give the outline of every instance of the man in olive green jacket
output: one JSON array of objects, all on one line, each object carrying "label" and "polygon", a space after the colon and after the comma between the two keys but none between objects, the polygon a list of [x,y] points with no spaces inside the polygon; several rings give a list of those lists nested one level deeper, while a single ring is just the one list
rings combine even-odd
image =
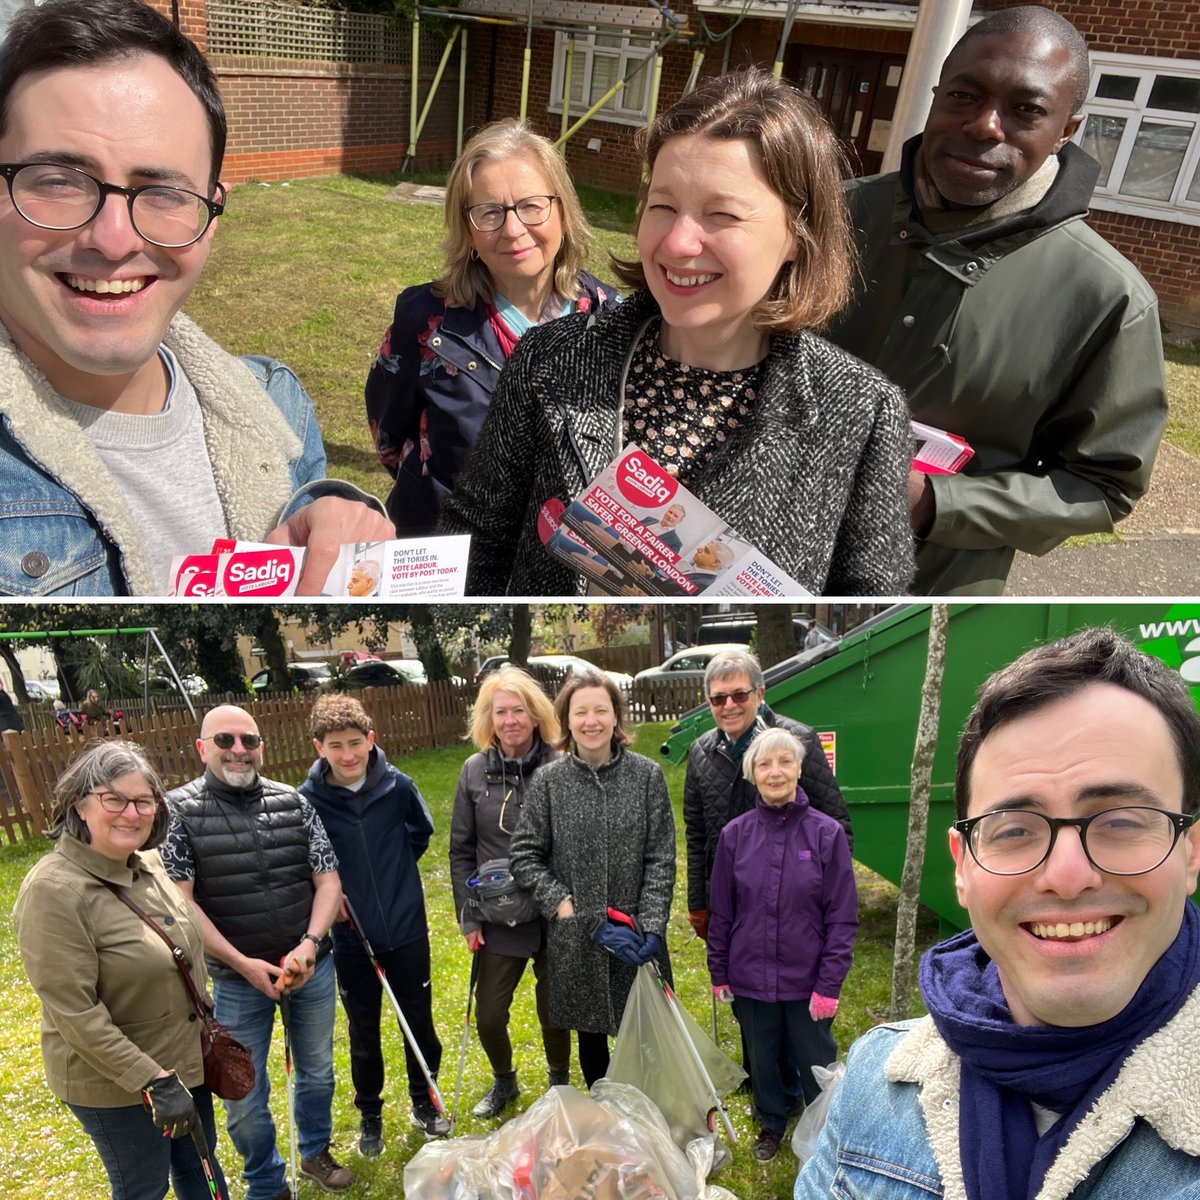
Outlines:
[{"label": "man in olive green jacket", "polygon": [[1098,165],[1069,140],[1079,128],[1088,82],[1087,45],[1068,21],[1047,9],[1016,8],[997,13],[972,26],[947,57],[923,134],[906,144],[900,173],[853,181],[848,192],[862,253],[866,290],[827,336],[880,369],[905,390],[915,419],[966,438],[976,453],[959,475],[909,474],[909,504],[917,545],[917,594],[1001,593],[1016,550],[1043,555],[1071,535],[1110,531],[1146,490],[1166,415],[1165,379],[1156,297],[1137,271],[1084,223]]}]

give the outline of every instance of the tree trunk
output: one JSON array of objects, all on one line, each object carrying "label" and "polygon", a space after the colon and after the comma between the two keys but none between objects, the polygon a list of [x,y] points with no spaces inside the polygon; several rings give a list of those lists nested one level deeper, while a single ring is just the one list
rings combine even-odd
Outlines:
[{"label": "tree trunk", "polygon": [[413,639],[425,668],[426,676],[431,682],[448,680],[450,676],[445,656],[440,643],[429,606],[424,604],[410,604],[407,609]]},{"label": "tree trunk", "polygon": [[927,838],[932,767],[937,744],[942,681],[945,667],[948,606],[934,603],[931,607],[926,672],[922,690],[920,712],[911,770],[911,797],[905,856],[898,903],[893,965],[891,1005],[888,1020],[906,1019],[910,1011],[917,913]]},{"label": "tree trunk", "polygon": [[762,604],[752,606],[757,622],[756,650],[760,664],[764,669],[794,656],[796,652],[795,632],[790,605],[785,604]]},{"label": "tree trunk", "polygon": [[280,627],[278,616],[273,608],[264,605],[258,612],[255,628],[256,640],[263,650],[270,675],[270,691],[291,691],[293,686],[287,669],[288,661],[287,648]]},{"label": "tree trunk", "polygon": [[532,616],[529,604],[514,604],[512,608],[512,627],[509,656],[512,663],[523,668],[527,667],[531,641],[532,627]]},{"label": "tree trunk", "polygon": [[16,655],[9,642],[3,640],[0,644],[0,656],[8,667],[11,675],[15,702],[19,704],[25,704],[29,702],[24,676]]}]

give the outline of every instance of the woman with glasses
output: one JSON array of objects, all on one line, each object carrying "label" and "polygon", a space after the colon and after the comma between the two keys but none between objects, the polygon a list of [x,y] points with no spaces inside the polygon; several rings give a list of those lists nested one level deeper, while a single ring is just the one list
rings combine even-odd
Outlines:
[{"label": "woman with glasses", "polygon": [[397,297],[393,318],[365,384],[367,415],[379,458],[397,481],[386,503],[400,535],[432,533],[442,499],[449,493],[483,423],[502,367],[525,331],[570,313],[603,311],[616,303],[616,291],[582,269],[591,237],[562,156],[548,140],[508,118],[485,127],[470,140],[449,173],[445,199],[445,272],[438,280],[408,288]]},{"label": "woman with glasses", "polygon": [[[811,1067],[833,1063],[838,1050],[830,1029],[851,960],[858,923],[854,870],[845,832],[835,819],[812,808],[799,780],[805,745],[789,730],[774,727],[757,735],[742,759],[742,774],[756,789],[755,807],[728,823],[720,834],[711,878],[707,954],[714,996],[733,1005],[742,1031],[760,1129],[753,1153],[763,1162],[776,1156],[790,1113],[820,1094]],[[780,1059],[789,1060],[799,1077],[800,1094],[789,1094]]]},{"label": "woman with glasses", "polygon": [[[582,577],[546,552],[543,537],[550,520],[629,443],[637,444],[745,538],[812,593],[896,595],[906,590],[914,568],[906,492],[912,439],[904,397],[884,377],[815,334],[849,299],[856,262],[842,186],[843,157],[835,134],[808,97],[754,69],[710,79],[658,117],[646,136],[647,179],[638,208],[638,261],[616,263],[618,278],[636,290],[620,307],[595,319],[573,318],[528,337],[508,363],[482,434],[445,509],[444,531],[472,533],[468,594],[565,595],[582,591]],[[695,539],[677,555],[686,563]]]},{"label": "woman with glasses", "polygon": [[213,1197],[190,1131],[201,1127],[209,1152],[208,1163],[222,1198],[229,1193],[213,1151],[217,1145],[211,1092],[204,1085],[199,1022],[166,940],[125,902],[130,900],[182,951],[197,991],[205,993],[207,981],[201,931],[192,909],[164,871],[158,850],[169,820],[158,776],[138,746],[117,740],[91,743],[56,782],[49,835],[57,842],[53,851],[35,864],[22,883],[13,916],[26,973],[42,1004],[41,1044],[47,1080],[54,1095],[69,1107],[95,1144],[109,1178],[114,1200],[162,1200],[170,1186],[181,1200],[209,1200]]},{"label": "woman with glasses", "polygon": [[569,1083],[570,1034],[550,1024],[544,920],[536,919],[511,926],[480,921],[468,909],[468,881],[489,861],[509,858],[510,840],[521,814],[529,782],[540,768],[558,758],[559,725],[551,703],[535,680],[522,669],[506,665],[485,678],[471,712],[470,737],[478,749],[462,766],[453,808],[449,854],[455,905],[468,949],[477,956],[476,1026],[495,1079],[492,1086],[472,1110],[473,1117],[488,1119],[498,1116],[519,1094],[508,1024],[511,1001],[528,962],[532,961],[536,980],[535,995],[550,1086]]},{"label": "woman with glasses", "polygon": [[[609,1069],[609,1037],[617,1034],[637,969],[653,960],[670,979],[666,934],[676,870],[674,820],[663,771],[659,764],[627,749],[632,739],[624,727],[622,696],[609,676],[589,670],[571,673],[554,702],[564,756],[535,774],[511,848],[511,867],[517,882],[530,892],[548,924],[549,1014],[555,1027],[577,1030],[580,1069],[588,1088]],[[608,918],[614,910],[633,920],[633,927]]]}]

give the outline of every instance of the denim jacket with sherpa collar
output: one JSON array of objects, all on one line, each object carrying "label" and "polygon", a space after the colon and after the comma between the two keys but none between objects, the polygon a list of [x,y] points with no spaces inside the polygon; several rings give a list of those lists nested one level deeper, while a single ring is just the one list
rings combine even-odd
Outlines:
[{"label": "denim jacket with sherpa collar", "polygon": [[[0,595],[49,596],[153,595],[163,587],[152,575],[143,537],[111,476],[62,399],[0,325]],[[164,341],[196,390],[215,482],[231,537],[256,542],[318,495],[340,495],[380,506],[378,501],[344,481],[324,480],[325,454],[311,401],[294,374],[282,364],[263,357],[236,358],[223,351],[187,318],[176,315]],[[180,547],[180,553],[208,547]]]},{"label": "denim jacket with sherpa collar", "polygon": [[[849,1052],[847,1076],[837,1090],[817,1152],[802,1168],[795,1187],[795,1200],[812,1200],[833,1195],[846,1200],[966,1200],[959,1150],[959,1062],[927,1018],[878,1027],[859,1040]],[[1068,1138],[1033,1200],[1198,1200],[1200,1196],[1200,991],[1198,987],[1176,1015],[1132,1052],[1118,1076]]]}]

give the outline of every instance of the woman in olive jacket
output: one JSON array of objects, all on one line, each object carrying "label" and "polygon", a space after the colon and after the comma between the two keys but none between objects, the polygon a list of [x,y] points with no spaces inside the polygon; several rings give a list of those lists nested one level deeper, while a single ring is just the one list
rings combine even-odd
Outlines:
[{"label": "woman in olive jacket", "polygon": [[623,728],[621,696],[611,679],[596,671],[572,673],[556,699],[555,710],[564,731],[560,747],[571,752],[540,770],[529,787],[522,816],[511,843],[511,867],[519,885],[532,892],[539,909],[549,921],[550,1018],[555,1026],[578,1030],[580,1067],[589,1086],[608,1070],[608,1037],[617,1033],[637,967],[627,959],[611,956],[592,939],[611,907],[636,918],[644,935],[642,963],[654,958],[669,979],[666,932],[676,868],[673,814],[661,766],[626,748],[630,738]]},{"label": "woman in olive jacket", "polygon": [[[94,1142],[109,1177],[114,1200],[162,1200],[170,1184],[179,1200],[204,1200],[212,1196],[189,1132],[202,1125],[210,1151],[217,1146],[212,1097],[203,1080],[199,1021],[168,946],[112,889],[127,895],[184,953],[198,992],[207,987],[201,929],[187,901],[165,874],[157,848],[166,833],[168,815],[159,778],[139,747],[124,741],[94,742],[67,768],[56,785],[50,835],[58,845],[32,868],[22,883],[13,914],[25,971],[42,1004],[41,1044],[50,1091],[70,1108]],[[209,1161],[222,1197],[228,1195],[220,1167],[211,1153]]]},{"label": "woman in olive jacket", "polygon": [[558,758],[559,727],[550,701],[535,680],[519,667],[505,666],[485,677],[472,710],[471,737],[479,751],[463,763],[454,804],[450,837],[450,863],[455,905],[467,946],[477,956],[476,1027],[494,1075],[494,1085],[472,1110],[473,1117],[489,1119],[497,1116],[519,1093],[508,1027],[511,999],[528,963],[532,961],[536,980],[535,995],[550,1086],[569,1083],[570,1035],[550,1022],[544,921],[540,917],[511,926],[482,921],[468,909],[468,881],[486,861],[509,858],[510,839],[520,817],[529,784],[535,771]]}]

